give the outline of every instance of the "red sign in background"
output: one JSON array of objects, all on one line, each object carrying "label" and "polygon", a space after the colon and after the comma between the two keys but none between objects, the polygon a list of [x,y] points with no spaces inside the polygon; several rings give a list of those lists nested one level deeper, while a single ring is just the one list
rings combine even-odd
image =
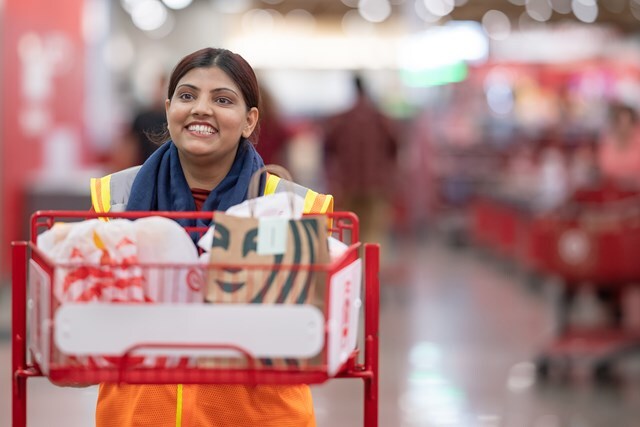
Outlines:
[{"label": "red sign in background", "polygon": [[[0,254],[0,278],[8,276],[10,261],[10,241],[29,238],[24,233],[23,224],[31,212],[25,212],[25,194],[27,183],[50,163],[50,157],[66,157],[71,156],[81,162],[86,158],[85,127],[83,123],[84,109],[84,53],[85,45],[82,32],[83,0],[3,0],[4,4],[0,16],[1,63],[0,150]],[[66,148],[66,152],[57,148]]]}]

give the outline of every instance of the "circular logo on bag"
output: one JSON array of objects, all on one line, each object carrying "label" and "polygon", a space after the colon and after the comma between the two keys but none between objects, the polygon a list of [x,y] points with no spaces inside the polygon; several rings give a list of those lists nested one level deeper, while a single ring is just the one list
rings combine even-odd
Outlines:
[{"label": "circular logo on bag", "polygon": [[558,249],[561,260],[568,264],[574,264],[572,265],[580,264],[586,261],[589,255],[590,249],[590,244],[589,239],[586,233],[577,229],[573,229],[564,232],[560,237],[558,244]]},{"label": "circular logo on bag", "polygon": [[204,279],[200,270],[192,268],[188,271],[186,279],[187,285],[191,290],[197,292],[202,290],[204,286]]}]

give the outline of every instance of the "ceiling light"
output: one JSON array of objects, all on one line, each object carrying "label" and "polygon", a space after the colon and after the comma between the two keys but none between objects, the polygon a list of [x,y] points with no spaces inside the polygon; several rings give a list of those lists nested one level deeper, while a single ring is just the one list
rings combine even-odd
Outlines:
[{"label": "ceiling light", "polygon": [[547,0],[528,0],[525,7],[527,12],[531,18],[537,21],[544,22],[549,20],[553,12],[551,6]]},{"label": "ceiling light", "polygon": [[530,16],[526,11],[521,13],[518,19],[518,26],[519,30],[524,31],[537,30],[535,29],[544,28],[545,24],[544,22],[534,20]]},{"label": "ceiling light", "polygon": [[185,8],[191,4],[193,0],[162,0],[165,5],[170,8],[175,10],[179,10]]},{"label": "ceiling light", "polygon": [[161,2],[157,0],[143,0],[136,3],[131,12],[131,17],[135,26],[144,31],[150,31],[158,29],[163,25],[167,18],[167,10]]},{"label": "ceiling light", "polygon": [[573,12],[576,18],[583,22],[588,23],[592,23],[596,21],[598,14],[598,6],[595,0],[572,0],[572,6]]},{"label": "ceiling light", "polygon": [[150,38],[155,39],[161,39],[169,35],[173,30],[175,26],[175,20],[172,13],[169,12],[166,19],[161,26],[154,30],[148,31],[146,33]]},{"label": "ceiling light", "polygon": [[415,11],[419,18],[428,23],[435,23],[439,21],[441,17],[437,16],[432,13],[427,9],[423,0],[416,0],[414,6]]},{"label": "ceiling light", "polygon": [[571,12],[571,0],[550,0],[552,9],[558,13],[563,14],[567,14]]},{"label": "ceiling light", "polygon": [[343,4],[344,4],[349,7],[356,8],[358,7],[358,0],[341,0]]},{"label": "ceiling light", "polygon": [[391,6],[388,0],[360,0],[358,3],[358,10],[361,16],[367,21],[377,23],[381,22],[385,20],[390,16],[391,12]]},{"label": "ceiling light", "polygon": [[490,10],[486,12],[482,18],[482,25],[488,37],[489,37],[495,40],[504,40],[510,35],[511,29],[511,24],[509,18],[503,12],[496,10]]},{"label": "ceiling light", "polygon": [[452,12],[455,6],[454,0],[423,0],[425,6],[428,11],[434,15],[438,16],[443,17],[447,15]]}]

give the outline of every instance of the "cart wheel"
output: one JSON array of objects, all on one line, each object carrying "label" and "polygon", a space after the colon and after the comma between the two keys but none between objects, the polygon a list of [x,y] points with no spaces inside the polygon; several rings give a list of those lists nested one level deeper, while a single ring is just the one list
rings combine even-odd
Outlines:
[{"label": "cart wheel", "polygon": [[572,362],[570,357],[564,357],[552,358],[548,356],[540,356],[536,362],[536,372],[537,378],[541,381],[547,381],[553,379],[557,379],[565,382],[571,375],[572,371]]},{"label": "cart wheel", "polygon": [[545,381],[549,379],[551,370],[551,361],[549,357],[542,356],[537,359],[535,363],[536,373],[536,377],[540,380]]},{"label": "cart wheel", "polygon": [[602,361],[595,364],[593,368],[592,374],[595,381],[600,384],[609,384],[615,381],[615,377],[614,370],[611,363],[607,361]]}]

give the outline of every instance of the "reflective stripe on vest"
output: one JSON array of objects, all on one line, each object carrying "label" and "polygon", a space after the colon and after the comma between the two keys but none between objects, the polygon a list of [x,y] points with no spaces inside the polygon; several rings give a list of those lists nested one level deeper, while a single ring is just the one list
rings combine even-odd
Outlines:
[{"label": "reflective stripe on vest", "polygon": [[132,185],[141,166],[135,166],[101,178],[92,178],[90,183],[93,209],[97,212],[121,212],[126,210],[126,206],[129,198]]},{"label": "reflective stripe on vest", "polygon": [[[91,189],[92,206],[95,212],[120,212],[125,211],[133,182],[141,166],[137,166],[100,178],[92,178],[90,183]],[[293,182],[285,180],[273,174],[268,174],[264,192],[264,196],[278,192],[291,191],[304,198],[304,213],[324,213],[333,211],[333,196],[320,194]]]},{"label": "reflective stripe on vest", "polygon": [[111,174],[101,178],[92,178],[90,183],[92,206],[95,211],[100,213],[105,212],[109,212],[111,207],[110,204],[110,188]]},{"label": "reflective stripe on vest", "polygon": [[279,192],[290,191],[304,198],[304,204],[303,213],[320,213],[333,212],[333,196],[321,194],[295,183],[294,182],[282,179],[276,175],[268,174],[267,181],[265,188],[264,194],[267,195]]}]

